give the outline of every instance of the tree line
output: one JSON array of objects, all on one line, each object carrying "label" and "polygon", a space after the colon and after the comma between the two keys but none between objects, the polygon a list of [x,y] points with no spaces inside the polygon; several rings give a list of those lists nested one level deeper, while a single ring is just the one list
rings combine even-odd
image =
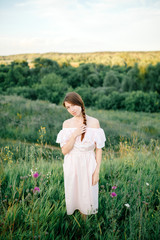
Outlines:
[{"label": "tree line", "polygon": [[68,64],[64,63],[60,65],[54,60],[42,58],[36,58],[33,62],[34,67],[30,68],[27,61],[14,61],[7,65],[1,64],[0,67],[0,94],[10,95],[13,94],[20,95],[33,100],[39,99],[43,100],[47,100],[53,103],[61,104],[65,94],[70,91],[77,91],[82,97],[86,106],[91,107],[105,109],[121,109],[131,111],[160,112],[160,62],[155,65],[149,65],[144,69],[140,68],[136,62],[133,67],[126,64],[124,66],[114,65],[114,66],[92,63],[82,63],[76,68]]}]

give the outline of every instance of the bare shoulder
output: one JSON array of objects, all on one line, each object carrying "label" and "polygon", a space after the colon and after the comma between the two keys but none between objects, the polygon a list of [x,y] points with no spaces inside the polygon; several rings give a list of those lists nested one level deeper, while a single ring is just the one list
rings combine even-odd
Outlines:
[{"label": "bare shoulder", "polygon": [[63,128],[69,128],[71,126],[72,118],[68,119],[63,122]]},{"label": "bare shoulder", "polygon": [[89,116],[87,116],[88,118],[88,126],[94,128],[100,128],[100,125],[99,120],[93,117]]}]

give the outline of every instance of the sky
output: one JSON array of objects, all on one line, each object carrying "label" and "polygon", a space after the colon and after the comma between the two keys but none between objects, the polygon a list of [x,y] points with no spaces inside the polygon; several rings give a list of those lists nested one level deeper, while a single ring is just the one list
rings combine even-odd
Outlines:
[{"label": "sky", "polygon": [[99,52],[106,51],[160,51],[160,0],[0,0],[0,55],[2,56],[14,54],[37,53],[55,52],[66,53]]}]

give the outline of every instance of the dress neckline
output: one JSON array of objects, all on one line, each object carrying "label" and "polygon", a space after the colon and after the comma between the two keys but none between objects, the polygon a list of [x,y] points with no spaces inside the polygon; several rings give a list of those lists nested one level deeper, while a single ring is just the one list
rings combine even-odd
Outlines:
[{"label": "dress neckline", "polygon": [[[76,127],[71,127],[69,128],[62,128],[65,129],[76,129]],[[85,128],[94,129],[102,129],[100,128],[95,128],[87,127]]]}]

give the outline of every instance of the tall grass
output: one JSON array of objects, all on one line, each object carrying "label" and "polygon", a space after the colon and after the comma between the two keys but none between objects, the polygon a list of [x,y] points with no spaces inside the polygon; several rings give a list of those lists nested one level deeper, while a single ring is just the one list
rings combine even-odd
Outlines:
[{"label": "tall grass", "polygon": [[[48,239],[66,239],[108,239],[106,240],[115,239],[126,240],[142,239],[146,240],[155,239],[159,239],[160,233],[160,189],[159,185],[160,167],[160,145],[158,141],[152,139],[148,145],[138,142],[135,137],[131,142],[125,141],[119,143],[119,151],[116,153],[112,147],[110,149],[104,148],[100,172],[99,189],[99,209],[98,214],[88,216],[85,223],[77,209],[72,216],[66,214],[64,189],[63,168],[62,169],[63,157],[59,150],[46,149],[44,145],[27,145],[20,143],[2,147],[0,155],[1,159],[0,182],[0,208],[1,212],[0,219],[0,225],[1,239]],[[38,179],[33,177],[34,171],[39,173]],[[111,192],[115,192],[117,196],[111,198]],[[40,191],[34,191],[34,187],[39,187]],[[115,185],[115,189],[111,188]]]}]

